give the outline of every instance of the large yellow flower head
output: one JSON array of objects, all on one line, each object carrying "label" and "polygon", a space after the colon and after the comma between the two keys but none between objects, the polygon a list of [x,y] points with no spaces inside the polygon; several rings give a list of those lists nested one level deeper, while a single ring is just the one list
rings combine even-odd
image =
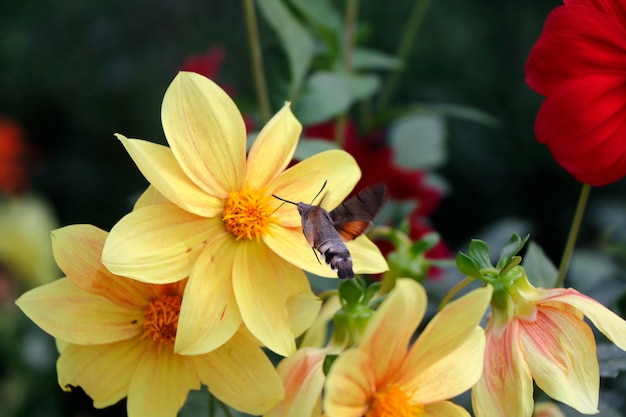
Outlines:
[{"label": "large yellow flower head", "polygon": [[483,376],[472,390],[473,409],[478,417],[530,417],[533,413],[533,381],[549,396],[568,405],[585,414],[597,414],[599,386],[599,369],[593,332],[584,319],[586,317],[603,333],[621,349],[626,351],[626,321],[598,302],[572,289],[557,288],[547,289],[532,287],[522,266],[516,266],[509,273],[512,283],[495,292],[492,304],[493,314],[486,328],[486,344]]},{"label": "large yellow flower head", "polygon": [[100,262],[101,253],[107,233],[93,226],[75,225],[56,230],[53,234],[53,247],[55,258],[67,277],[29,291],[17,299],[17,304],[38,326],[65,343],[57,363],[58,381],[62,388],[69,390],[71,386],[80,386],[94,401],[94,407],[105,408],[128,396],[127,407],[129,417],[175,416],[184,403],[190,389],[199,389],[204,383],[217,398],[235,408],[248,413],[260,414],[274,406],[285,395],[280,379],[271,363],[258,345],[258,341],[242,326],[220,347],[208,353],[195,356],[178,355],[174,351],[180,309],[186,280],[163,285],[149,284],[111,274]]},{"label": "large yellow flower head", "polygon": [[408,348],[410,341],[423,317],[427,305],[425,291],[418,283],[409,279],[399,279],[395,287],[373,316],[367,325],[359,346],[342,353],[333,364],[327,377],[323,404],[325,415],[329,417],[400,417],[435,416],[460,417],[469,416],[467,411],[447,400],[467,390],[480,378],[485,340],[484,332],[478,325],[488,306],[492,291],[490,286],[476,290],[449,304],[431,320],[412,346]]},{"label": "large yellow flower head", "polygon": [[[118,136],[141,171],[151,184],[171,202],[134,210],[113,227],[103,250],[103,263],[114,273],[150,283],[169,283],[190,276],[183,302],[175,351],[185,354],[195,354],[209,351],[219,346],[236,332],[242,321],[259,340],[274,352],[287,356],[295,351],[294,337],[298,331],[290,326],[289,311],[296,311],[313,321],[319,307],[302,269],[324,276],[333,276],[334,272],[318,262],[302,233],[300,217],[295,207],[281,204],[272,194],[297,202],[310,202],[325,181],[329,181],[323,203],[326,210],[338,206],[350,192],[360,177],[360,171],[353,158],[344,151],[334,150],[318,154],[286,169],[293,155],[302,128],[287,104],[263,127],[246,156],[246,131],[242,116],[228,95],[211,81],[197,74],[181,72],[173,81],[165,95],[162,108],[163,129],[170,147]],[[387,269],[386,262],[374,244],[364,236],[348,243],[357,273],[378,273]]]}]

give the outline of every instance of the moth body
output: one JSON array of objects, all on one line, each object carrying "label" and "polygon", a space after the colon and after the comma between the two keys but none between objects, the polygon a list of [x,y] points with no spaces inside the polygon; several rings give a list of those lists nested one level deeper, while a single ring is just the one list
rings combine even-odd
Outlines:
[{"label": "moth body", "polygon": [[[301,202],[296,203],[274,195],[278,199],[296,206],[301,217],[303,234],[311,247],[322,255],[326,263],[337,273],[339,278],[344,279],[354,277],[352,258],[345,242],[356,238],[367,230],[380,210],[386,199],[386,187],[382,184],[375,184],[361,191],[330,212],[318,205],[308,204]],[[318,194],[324,189],[326,181]]]}]

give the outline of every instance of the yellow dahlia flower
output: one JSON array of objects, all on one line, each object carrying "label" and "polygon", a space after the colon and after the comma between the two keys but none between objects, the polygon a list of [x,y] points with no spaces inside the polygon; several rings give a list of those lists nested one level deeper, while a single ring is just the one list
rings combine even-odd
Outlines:
[{"label": "yellow dahlia flower", "polygon": [[56,338],[69,343],[62,350],[57,363],[58,379],[61,388],[68,390],[73,386],[80,386],[93,399],[95,407],[102,408],[116,403],[126,396],[129,417],[175,416],[186,400],[189,390],[199,388],[205,383],[213,395],[234,408],[251,414],[260,414],[275,406],[284,394],[280,378],[256,341],[243,326],[237,330],[230,339],[209,353],[193,356],[182,356],[174,352],[178,321],[186,280],[163,285],[149,284],[111,274],[100,262],[101,253],[107,233],[90,225],[75,225],[53,231],[53,247],[55,258],[67,277],[29,291],[20,297],[16,303],[36,324]]},{"label": "yellow dahlia flower", "polygon": [[[350,192],[360,177],[360,171],[353,158],[344,151],[334,150],[317,154],[286,170],[293,154],[302,128],[287,104],[263,127],[246,157],[246,132],[242,116],[228,95],[211,81],[197,74],[181,72],[176,76],[165,95],[162,108],[163,129],[170,147],[117,135],[147,180],[172,203],[150,205],[134,210],[113,227],[103,250],[103,263],[111,272],[146,282],[162,284],[190,277],[181,309],[175,351],[182,354],[204,353],[218,347],[232,336],[243,322],[255,337],[276,353],[286,356],[295,351],[294,337],[297,332],[290,325],[289,311],[297,311],[308,320],[314,320],[319,307],[302,269],[324,276],[336,276],[333,271],[318,262],[302,233],[300,215],[295,207],[281,204],[272,194],[297,202],[309,202],[327,179],[327,190],[322,203],[327,210],[338,206]],[[386,262],[374,244],[362,235],[348,245],[357,273],[378,273],[387,269]]]},{"label": "yellow dahlia flower", "polygon": [[423,317],[426,307],[426,295],[422,286],[410,279],[398,279],[396,286],[372,317],[358,347],[341,353],[332,366],[326,380],[323,404],[326,417],[414,417],[453,417],[470,416],[465,409],[446,400],[468,390],[481,376],[485,339],[484,332],[478,325],[488,306],[492,292],[491,287],[485,287],[474,291],[449,304],[432,319],[412,346],[408,348],[412,337]]}]

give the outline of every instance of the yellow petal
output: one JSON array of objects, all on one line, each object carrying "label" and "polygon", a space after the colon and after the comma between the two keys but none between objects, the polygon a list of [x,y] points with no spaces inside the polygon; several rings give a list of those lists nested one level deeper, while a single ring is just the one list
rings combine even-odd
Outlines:
[{"label": "yellow petal", "polygon": [[426,405],[423,410],[419,415],[422,417],[471,417],[467,410],[460,406],[448,401],[442,401],[435,403]]},{"label": "yellow petal", "polygon": [[183,170],[192,181],[205,191],[213,195],[227,196],[230,191],[240,189],[244,181],[246,170],[245,164],[246,150],[246,133],[244,121],[235,104],[221,88],[207,78],[192,72],[180,72],[172,82],[164,97],[162,107],[162,122],[166,138],[178,162]]},{"label": "yellow petal", "polygon": [[325,301],[317,317],[305,334],[300,344],[300,349],[307,347],[322,347],[326,342],[328,330],[328,324],[333,318],[335,314],[341,307],[339,297],[335,296],[332,296]]},{"label": "yellow petal", "polygon": [[[472,390],[472,405],[476,417],[522,417],[531,416],[533,411],[533,382],[520,345],[520,334],[518,321],[514,319],[503,334],[497,341],[488,326],[484,362],[483,376]],[[515,414],[511,414],[514,409]]]},{"label": "yellow petal", "polygon": [[227,342],[235,333],[240,326],[242,319],[235,298],[231,281],[233,264],[237,244],[231,236],[224,233],[221,239],[206,247],[197,260],[186,287],[182,302],[176,337],[175,350],[178,354],[189,355],[195,355],[209,352]]},{"label": "yellow petal", "polygon": [[599,386],[599,369],[596,354],[596,347],[593,334],[589,326],[582,320],[570,314],[558,309],[549,307],[538,308],[536,320],[532,322],[519,321],[521,332],[521,340],[523,351],[531,373],[538,386],[549,396],[570,406],[585,414],[593,414],[597,413]]},{"label": "yellow petal", "polygon": [[102,295],[118,305],[135,308],[145,306],[149,301],[154,290],[147,284],[117,276],[110,273],[101,262],[102,249],[108,234],[95,226],[81,224],[67,226],[52,232],[52,246],[55,259],[72,283],[82,289],[95,295]]},{"label": "yellow petal", "polygon": [[402,371],[406,379],[410,379],[412,375],[417,375],[431,364],[435,363],[457,349],[471,336],[485,313],[491,299],[492,287],[487,286],[475,290],[448,304],[438,313],[433,317],[410,350]]},{"label": "yellow petal", "polygon": [[58,383],[63,389],[70,390],[69,386],[80,386],[93,400],[95,408],[102,408],[112,405],[127,396],[131,378],[148,342],[142,341],[138,338],[132,339],[112,344],[88,346],[70,344],[64,349],[57,362]]},{"label": "yellow petal", "polygon": [[626,321],[597,301],[572,289],[563,290],[559,295],[545,300],[547,302],[561,302],[571,306],[577,309],[581,312],[608,338],[623,350],[626,350]]},{"label": "yellow petal", "polygon": [[71,343],[82,344],[103,344],[128,339],[141,334],[144,315],[141,309],[123,308],[103,297],[91,294],[75,286],[66,277],[46,285],[35,288],[22,295],[16,302],[19,308],[34,322],[45,331],[53,336]]},{"label": "yellow petal", "polygon": [[171,201],[169,200],[152,185],[150,185],[140,196],[135,203],[132,210],[136,210],[143,207],[156,204],[170,203]]},{"label": "yellow petal", "polygon": [[274,407],[284,396],[284,390],[280,377],[267,357],[258,346],[256,340],[244,332],[238,332],[231,340],[217,349],[207,354],[193,357],[199,375],[202,381],[219,400],[240,411],[256,415],[264,413]]},{"label": "yellow petal", "polygon": [[290,297],[285,301],[294,335],[294,337],[298,337],[304,333],[311,326],[319,312],[321,305],[321,301],[315,294],[310,291],[307,291]]},{"label": "yellow petal", "polygon": [[327,277],[337,277],[337,272],[332,270],[324,261],[322,258],[317,259],[316,254],[307,242],[300,228],[287,228],[274,224],[270,224],[268,233],[263,236],[263,240],[272,251],[288,262],[300,268],[317,275]]},{"label": "yellow petal", "polygon": [[357,417],[362,417],[365,413],[371,399],[376,392],[376,382],[371,363],[367,356],[358,350],[354,349],[342,353],[333,364],[326,379],[323,407],[328,416]]},{"label": "yellow petal", "polygon": [[379,248],[365,235],[361,235],[355,239],[345,243],[350,253],[353,263],[354,272],[358,274],[374,274],[383,272],[389,269],[388,265],[384,257],[381,253]]},{"label": "yellow petal", "polygon": [[171,149],[165,146],[138,139],[129,139],[117,133],[117,138],[121,141],[137,166],[147,180],[161,193],[169,200],[188,212],[204,217],[214,217],[222,212],[224,205],[223,194],[211,194],[201,188],[191,180],[181,168]]},{"label": "yellow petal", "polygon": [[285,389],[285,399],[263,417],[291,417],[296,416],[309,417],[320,413],[314,414],[320,403],[325,377],[323,370],[323,365],[326,354],[324,349],[314,348],[301,348],[293,355],[282,360],[278,365],[277,370],[283,382]]},{"label": "yellow petal", "polygon": [[415,281],[410,279],[398,279],[394,288],[380,306],[368,323],[359,347],[362,352],[375,359],[373,363],[377,384],[386,382],[396,373],[406,354],[409,342],[422,319],[427,306],[426,294],[423,287]]},{"label": "yellow petal", "polygon": [[[300,202],[311,203],[313,199],[327,180],[326,186],[323,192],[314,203],[319,204],[323,200],[322,206],[328,210],[333,209],[341,203],[352,190],[360,178],[361,172],[354,158],[346,152],[341,150],[329,150],[315,155],[299,163],[285,171],[270,184],[268,191],[273,194],[296,203]],[[276,215],[281,225],[288,227],[301,227],[301,221],[297,208],[290,204],[285,204],[276,211]]]},{"label": "yellow petal", "polygon": [[207,219],[189,213],[172,204],[159,204],[145,207],[127,214],[112,229],[103,248],[102,261],[109,270],[116,274],[136,279],[140,281],[160,284],[174,282],[189,276],[193,264],[205,245],[217,235],[224,232],[223,224],[220,219]]},{"label": "yellow petal", "polygon": [[277,256],[262,242],[250,241],[239,241],[233,268],[233,285],[237,301],[244,322],[252,334],[271,350],[282,356],[288,356],[295,351],[294,332],[290,322],[289,312],[287,306],[288,299],[293,296],[310,292],[310,286],[304,272]]},{"label": "yellow petal", "polygon": [[476,327],[471,336],[457,349],[438,361],[431,364],[427,364],[426,368],[409,380],[402,379],[398,383],[410,390],[414,389],[415,393],[412,398],[419,403],[424,404],[432,403],[455,397],[468,390],[480,379],[483,371],[483,360],[485,344],[485,336],[482,328]]},{"label": "yellow petal", "polygon": [[254,189],[266,186],[284,170],[292,159],[302,127],[291,111],[289,103],[287,103],[263,128],[255,140],[249,152],[247,162],[247,175],[246,180],[249,186]]},{"label": "yellow petal", "polygon": [[156,344],[150,343],[138,362],[129,386],[127,404],[128,416],[137,417],[166,416],[175,416],[185,403],[189,391],[193,389],[197,390],[201,388],[201,384],[195,368],[195,364],[192,358],[174,354],[171,348],[163,346],[160,350]]}]

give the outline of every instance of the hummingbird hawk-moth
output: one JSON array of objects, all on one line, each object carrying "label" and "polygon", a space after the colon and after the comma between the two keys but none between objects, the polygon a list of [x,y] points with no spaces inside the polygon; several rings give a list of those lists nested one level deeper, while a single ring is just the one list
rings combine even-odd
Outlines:
[{"label": "hummingbird hawk-moth", "polygon": [[386,186],[381,183],[369,186],[347,200],[330,212],[321,207],[322,200],[319,205],[312,205],[315,200],[325,188],[327,181],[325,181],[322,187],[309,205],[303,202],[296,203],[274,195],[272,196],[282,201],[296,206],[301,217],[303,234],[317,256],[316,250],[324,257],[325,261],[333,270],[337,272],[340,279],[354,278],[353,266],[350,253],[344,242],[354,239],[366,231],[371,226],[372,222],[379,212],[386,200]]}]

